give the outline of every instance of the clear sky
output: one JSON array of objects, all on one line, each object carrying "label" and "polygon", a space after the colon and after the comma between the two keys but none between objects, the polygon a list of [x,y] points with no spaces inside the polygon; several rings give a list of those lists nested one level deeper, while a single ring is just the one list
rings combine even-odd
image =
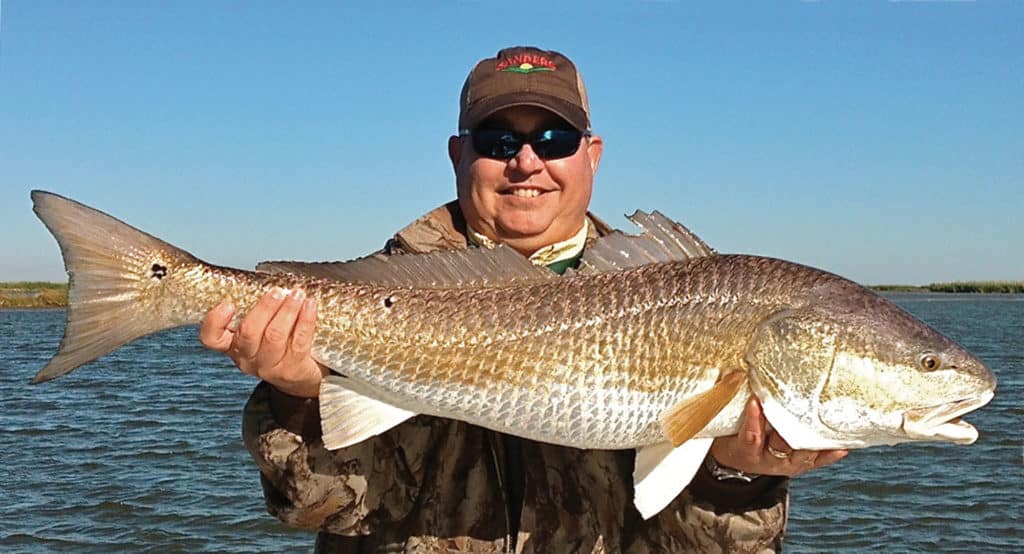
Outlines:
[{"label": "clear sky", "polygon": [[565,52],[579,65],[588,85],[595,129],[607,144],[591,207],[606,220],[624,226],[623,213],[656,208],[688,225],[719,251],[772,255],[827,269],[864,283],[913,283],[973,279],[1024,280],[1024,2],[800,2],[716,3],[408,2],[352,3],[189,1],[62,2],[5,0],[0,20],[0,280],[64,280],[58,246],[31,212],[30,189],[48,189],[92,205],[213,262],[247,268],[264,259],[337,260],[366,254],[415,217],[455,196],[445,139],[456,129],[458,90],[473,63],[505,46],[527,43]]}]

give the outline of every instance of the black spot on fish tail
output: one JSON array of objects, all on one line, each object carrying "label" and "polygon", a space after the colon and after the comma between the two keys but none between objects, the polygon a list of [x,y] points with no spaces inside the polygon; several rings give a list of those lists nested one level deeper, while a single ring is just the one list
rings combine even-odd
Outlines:
[{"label": "black spot on fish tail", "polygon": [[162,280],[166,276],[168,272],[168,267],[164,266],[157,263],[154,263],[151,268],[151,273],[152,277],[158,280]]}]

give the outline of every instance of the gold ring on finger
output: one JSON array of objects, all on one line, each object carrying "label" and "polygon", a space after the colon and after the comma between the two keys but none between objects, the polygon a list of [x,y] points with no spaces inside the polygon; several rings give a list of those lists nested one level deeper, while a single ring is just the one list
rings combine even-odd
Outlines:
[{"label": "gold ring on finger", "polygon": [[790,453],[784,452],[776,449],[769,445],[767,445],[767,452],[772,456],[776,458],[785,460],[790,458]]}]

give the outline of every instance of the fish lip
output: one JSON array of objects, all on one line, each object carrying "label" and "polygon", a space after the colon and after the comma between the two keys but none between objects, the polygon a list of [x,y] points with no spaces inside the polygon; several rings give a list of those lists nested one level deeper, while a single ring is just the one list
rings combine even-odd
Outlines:
[{"label": "fish lip", "polygon": [[951,442],[958,444],[970,444],[976,441],[978,437],[978,432],[972,425],[959,419],[959,417],[985,405],[993,398],[995,392],[990,390],[978,395],[938,405],[910,410],[903,413],[903,429],[909,438],[920,440],[939,440]]}]

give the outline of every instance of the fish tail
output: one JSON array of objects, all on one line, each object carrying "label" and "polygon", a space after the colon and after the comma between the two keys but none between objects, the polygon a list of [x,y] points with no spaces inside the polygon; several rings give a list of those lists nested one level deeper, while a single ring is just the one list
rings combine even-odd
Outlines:
[{"label": "fish tail", "polygon": [[57,378],[137,338],[157,331],[198,321],[197,311],[160,309],[160,301],[175,293],[169,274],[201,262],[186,252],[99,211],[59,195],[34,190],[31,194],[35,212],[58,241],[69,277],[67,323],[57,354],[33,377],[32,384]]}]

